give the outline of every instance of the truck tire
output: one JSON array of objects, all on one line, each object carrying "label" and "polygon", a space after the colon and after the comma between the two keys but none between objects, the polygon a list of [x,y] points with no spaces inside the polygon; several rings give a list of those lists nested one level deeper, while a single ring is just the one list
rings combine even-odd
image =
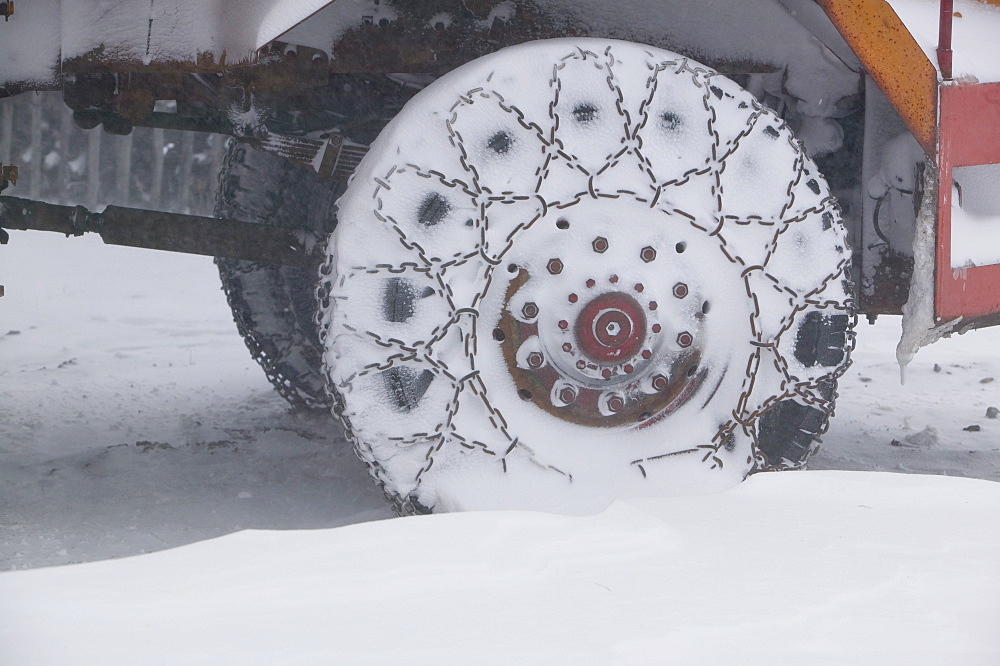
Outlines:
[{"label": "truck tire", "polygon": [[597,510],[618,497],[715,492],[739,482],[752,472],[804,466],[833,410],[837,379],[848,366],[854,320],[846,232],[827,184],[784,122],[731,80],[679,54],[625,42],[570,38],[524,44],[475,60],[437,81],[407,105],[374,143],[339,204],[340,225],[332,236],[319,293],[327,378],[337,414],[387,496],[401,513],[478,508],[522,508],[576,511]]},{"label": "truck tire", "polygon": [[[216,258],[222,284],[238,330],[253,357],[262,367],[272,385],[293,407],[304,409],[329,409],[322,367],[322,353],[316,320],[316,294],[319,264],[308,268],[272,265],[248,261]],[[310,229],[330,231],[334,223],[333,203],[339,193],[335,185],[321,180],[306,168],[235,141],[230,144],[221,173],[215,216],[268,225],[302,227],[304,221]]]}]

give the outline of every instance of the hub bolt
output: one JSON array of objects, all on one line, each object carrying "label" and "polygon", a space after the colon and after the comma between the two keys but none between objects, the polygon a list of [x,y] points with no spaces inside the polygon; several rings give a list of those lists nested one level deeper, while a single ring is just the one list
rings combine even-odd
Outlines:
[{"label": "hub bolt", "polygon": [[640,252],[640,257],[644,263],[649,263],[656,259],[656,250],[651,246],[645,246]]},{"label": "hub bolt", "polygon": [[606,252],[609,248],[609,244],[607,239],[603,237],[598,237],[593,240],[592,245],[594,251],[598,253],[602,253]]},{"label": "hub bolt", "polygon": [[571,303],[576,303],[578,300],[578,295],[574,293],[570,293],[568,297],[568,301]]},{"label": "hub bolt", "polygon": [[684,282],[680,282],[675,284],[673,288],[673,293],[676,298],[681,299],[685,298],[689,292],[688,286]]},{"label": "hub bolt", "polygon": [[564,265],[562,261],[558,258],[554,258],[549,260],[547,267],[548,271],[553,275],[561,273],[563,271]]},{"label": "hub bolt", "polygon": [[630,364],[626,364],[623,368],[626,374],[630,374],[634,371],[634,367]]},{"label": "hub bolt", "polygon": [[634,286],[635,291],[641,293],[644,291],[644,285],[640,283],[639,283]]},{"label": "hub bolt", "polygon": [[666,376],[661,374],[656,374],[652,379],[652,387],[657,391],[664,391],[668,386],[668,380]]},{"label": "hub bolt", "polygon": [[577,394],[576,390],[569,386],[567,386],[559,390],[558,396],[561,401],[566,405],[571,404],[576,401]]},{"label": "hub bolt", "polygon": [[568,343],[564,343],[562,347],[563,351],[567,352],[571,352],[572,350],[572,344],[567,342]]},{"label": "hub bolt", "polygon": [[689,332],[685,331],[678,334],[677,339],[677,344],[683,348],[689,347],[693,342],[693,336]]},{"label": "hub bolt", "polygon": [[576,367],[581,370],[584,370],[586,367],[586,362],[582,360],[578,360],[576,364]]},{"label": "hub bolt", "polygon": [[609,410],[614,413],[619,412],[623,410],[625,406],[625,402],[624,398],[619,395],[613,395],[607,399],[607,406]]},{"label": "hub bolt", "polygon": [[588,279],[586,282],[586,286],[589,288],[593,288],[596,284],[596,281],[593,279]]},{"label": "hub bolt", "polygon": [[530,352],[527,357],[527,362],[530,368],[538,368],[542,366],[544,362],[544,356],[539,352]]},{"label": "hub bolt", "polygon": [[619,278],[617,274],[615,274],[610,276],[609,281],[610,283],[615,284],[618,282]]},{"label": "hub bolt", "polygon": [[539,312],[538,306],[533,302],[526,302],[522,308],[522,313],[524,317],[528,319],[532,319],[538,316]]},{"label": "hub bolt", "polygon": [[565,320],[560,320],[558,323],[558,327],[563,330],[564,330],[568,329],[569,325],[569,323]]}]

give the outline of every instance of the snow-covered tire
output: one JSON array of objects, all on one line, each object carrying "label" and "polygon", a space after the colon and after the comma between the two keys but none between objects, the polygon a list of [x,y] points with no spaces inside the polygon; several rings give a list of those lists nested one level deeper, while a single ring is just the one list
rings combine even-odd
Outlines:
[{"label": "snow-covered tire", "polygon": [[784,122],[732,81],[683,56],[646,46],[608,40],[569,39],[535,42],[500,51],[459,68],[416,96],[380,135],[343,196],[320,291],[326,369],[337,412],[374,476],[401,512],[479,508],[518,507],[577,511],[598,508],[616,497],[709,492],[733,485],[754,471],[802,466],[832,413],[837,379],[848,364],[853,318],[845,228],[825,181]]},{"label": "snow-covered tire", "polygon": [[[322,353],[316,320],[316,296],[319,262],[313,267],[279,266],[248,261],[216,258],[224,290],[238,329],[254,359],[261,365],[273,386],[294,408],[329,409],[322,366]],[[215,212],[217,217],[276,226],[303,227],[318,230],[329,229],[333,220],[333,203],[339,193],[333,184],[323,181],[301,166],[238,142],[231,142],[222,170]]]}]

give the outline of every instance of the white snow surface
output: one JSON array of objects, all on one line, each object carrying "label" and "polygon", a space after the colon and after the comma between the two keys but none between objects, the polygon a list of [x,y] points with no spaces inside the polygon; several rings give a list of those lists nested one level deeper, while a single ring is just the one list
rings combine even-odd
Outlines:
[{"label": "white snow surface", "polygon": [[[477,513],[369,523],[390,513],[332,422],[289,414],[248,355],[233,326],[211,262],[203,258],[104,246],[96,239],[16,232],[0,252],[0,330],[0,570],[0,663],[90,663],[480,663],[521,661],[662,662],[666,653],[691,663],[996,663],[998,659],[997,485],[941,478],[789,472],[750,480],[720,495],[629,501],[588,519],[519,512]],[[837,413],[811,468],[935,474],[1000,480],[1000,419],[985,418],[987,407],[1000,407],[1000,329],[985,329],[934,344],[915,358],[901,387],[893,351],[899,332],[898,318],[883,317],[875,326],[860,324],[853,366],[841,382]],[[83,562],[94,564],[20,571]]]},{"label": "white snow surface", "polygon": [[[845,231],[825,183],[784,122],[732,81],[676,53],[620,41],[576,38],[538,41],[505,49],[458,68],[419,93],[379,135],[338,204],[339,225],[331,239],[330,308],[326,314],[325,344],[330,373],[363,454],[377,462],[389,490],[435,508],[599,509],[616,497],[716,491],[740,482],[753,466],[752,430],[766,405],[783,395],[822,405],[822,383],[838,368],[798,362],[793,349],[806,312],[847,312],[849,298],[840,279],[847,259]],[[573,331],[605,297],[633,299],[641,344],[621,358],[600,362],[579,351],[581,337]],[[426,294],[403,321],[387,317],[383,305],[390,280]],[[619,395],[633,415],[628,423],[611,423],[609,413],[577,406]],[[424,389],[404,411],[398,403],[400,377],[429,377]],[[510,365],[526,370],[531,352],[540,354],[551,379],[521,379]],[[689,393],[668,403],[650,384],[657,373]],[[676,370],[691,357],[677,341],[689,334],[698,353],[690,376]],[[574,406],[561,403],[557,393],[567,385],[582,395]],[[424,220],[429,201],[442,207],[441,219]],[[603,418],[604,428],[580,424],[581,418]],[[525,303],[537,304],[538,316],[523,315]],[[655,250],[655,258],[639,261],[643,247]],[[594,252],[595,238],[605,238],[606,250]],[[684,298],[671,292],[677,284],[687,285]]]},{"label": "white snow surface", "polygon": [[[977,81],[981,83],[1000,81],[1000,7],[992,6],[973,0],[955,0],[953,23],[953,77],[957,80]],[[938,67],[937,52],[939,33],[940,0],[887,0],[932,63]]]},{"label": "white snow surface", "polygon": [[0,642],[8,664],[274,664],[470,664],[619,664],[696,663],[996,664],[1000,657],[1000,531],[993,529],[1000,510],[1000,484],[977,480],[830,471],[764,474],[726,492],[708,496],[621,501],[601,513],[581,518],[520,511],[459,513],[376,522],[323,531],[249,531],[179,549],[124,560],[3,574],[0,578]]},{"label": "white snow surface", "polygon": [[16,12],[5,25],[0,50],[4,60],[0,71],[0,83],[15,81],[48,81],[58,68],[59,61],[98,52],[105,58],[143,61],[146,65],[153,61],[193,61],[201,54],[208,53],[219,59],[225,53],[230,63],[247,58],[257,49],[320,9],[329,0],[134,0],[33,0],[16,3]]},{"label": "white snow surface", "polygon": [[958,167],[951,172],[957,185],[952,194],[951,227],[952,241],[951,268],[962,268],[1000,264],[1000,164]]}]

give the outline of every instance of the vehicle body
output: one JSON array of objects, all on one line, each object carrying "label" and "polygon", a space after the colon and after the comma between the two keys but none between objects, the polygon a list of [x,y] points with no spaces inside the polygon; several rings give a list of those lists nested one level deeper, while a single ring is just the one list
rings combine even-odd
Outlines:
[{"label": "vehicle body", "polygon": [[[1,6],[8,20],[0,29],[0,98],[39,89],[60,91],[78,126],[126,135],[137,126],[221,134],[310,169],[338,194],[381,129],[417,90],[460,65],[506,46],[555,37],[620,39],[666,49],[700,60],[730,77],[781,116],[802,142],[838,200],[852,253],[853,311],[867,315],[904,314],[904,335],[897,355],[904,364],[919,347],[947,334],[1000,323],[1000,206],[993,192],[1000,187],[1000,76],[996,70],[995,39],[1000,37],[1000,3],[995,0],[788,0],[755,0],[727,5],[681,0],[650,0],[616,4],[554,0],[342,0],[146,1],[42,0]],[[313,250],[331,227],[310,212],[297,230],[214,218],[112,207],[97,215],[82,207],[0,198],[0,228],[49,230],[73,235],[96,231],[108,242],[288,265],[315,266]],[[42,177],[37,158],[29,169],[12,167],[2,150],[2,180],[24,184]]]}]

